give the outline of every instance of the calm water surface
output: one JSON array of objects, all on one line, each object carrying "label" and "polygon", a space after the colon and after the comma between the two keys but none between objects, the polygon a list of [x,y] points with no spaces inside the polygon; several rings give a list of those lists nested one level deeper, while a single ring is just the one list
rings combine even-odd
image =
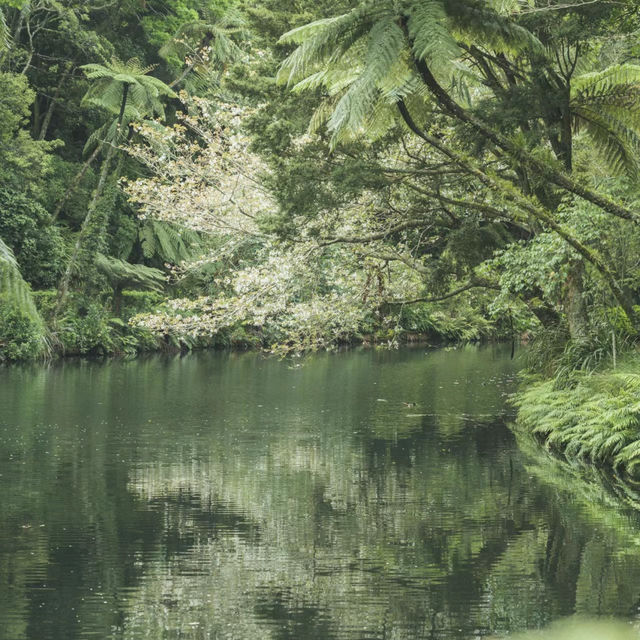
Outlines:
[{"label": "calm water surface", "polygon": [[469,348],[427,352],[423,349],[390,352],[364,351],[312,357],[302,365],[248,354],[210,354],[0,370],[0,639],[69,640],[90,638],[334,640],[472,639],[540,626],[574,612],[635,618],[640,604],[640,520],[631,506],[633,495],[551,459],[507,428],[513,413],[505,401],[515,387],[516,363],[507,349]]}]

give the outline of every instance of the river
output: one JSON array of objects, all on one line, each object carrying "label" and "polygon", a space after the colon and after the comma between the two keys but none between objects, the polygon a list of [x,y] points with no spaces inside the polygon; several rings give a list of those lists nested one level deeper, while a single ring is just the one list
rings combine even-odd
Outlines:
[{"label": "river", "polygon": [[0,636],[1,640],[151,639],[397,640],[420,639],[469,640],[539,627],[574,613],[636,617],[640,603],[640,521],[629,494],[615,494],[587,472],[558,462],[509,429],[514,413],[507,400],[516,387],[519,359],[511,360],[509,347],[468,347],[457,349],[362,350],[312,356],[304,360],[279,360],[254,354],[202,353],[103,362],[66,362],[45,366],[8,367],[0,370]]}]

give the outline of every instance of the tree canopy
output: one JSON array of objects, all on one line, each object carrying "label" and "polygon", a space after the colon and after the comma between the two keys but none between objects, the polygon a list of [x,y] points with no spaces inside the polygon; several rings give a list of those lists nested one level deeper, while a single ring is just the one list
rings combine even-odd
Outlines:
[{"label": "tree canopy", "polygon": [[[563,353],[608,348],[611,331],[626,345],[636,341],[640,273],[634,257],[637,246],[640,68],[636,3],[467,0],[428,0],[298,3],[293,8],[271,0],[254,3],[192,0],[102,3],[2,1],[1,83],[7,86],[0,108],[3,201],[21,203],[0,226],[0,236],[14,257],[12,267],[32,289],[56,350],[77,352],[68,324],[95,312],[118,343],[134,349],[170,344],[182,348],[233,343],[260,345],[282,352],[299,352],[355,341],[391,343],[416,335],[462,340],[526,336],[540,343],[549,363]],[[140,305],[122,306],[122,291],[139,286]],[[36,267],[39,258],[55,276],[53,280]]]}]

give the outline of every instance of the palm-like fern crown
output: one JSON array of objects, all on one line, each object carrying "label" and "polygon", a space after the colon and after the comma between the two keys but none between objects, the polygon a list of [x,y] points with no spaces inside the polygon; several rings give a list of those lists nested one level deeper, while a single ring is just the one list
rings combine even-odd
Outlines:
[{"label": "palm-like fern crown", "polygon": [[[281,66],[278,79],[293,86],[296,91],[323,87],[328,95],[312,120],[311,130],[327,122],[333,146],[342,139],[361,134],[366,129],[372,137],[385,131],[394,120],[393,105],[401,100],[411,104],[422,103],[427,89],[416,72],[415,61],[424,61],[435,75],[446,81],[461,73],[460,59],[464,48],[473,45],[496,54],[547,59],[553,65],[553,56],[531,32],[516,23],[510,15],[532,2],[527,0],[366,0],[348,13],[328,19],[319,20],[282,35],[281,42],[299,45]],[[639,69],[631,65],[623,65],[600,72],[577,76],[573,84],[570,108],[576,129],[582,129],[592,137],[595,145],[615,171],[635,171],[640,123]]]},{"label": "palm-like fern crown", "polygon": [[146,219],[141,228],[139,234],[144,256],[149,259],[160,258],[164,263],[177,264],[183,261],[192,260],[202,253],[203,247],[203,240],[197,232],[162,221],[151,219]]},{"label": "palm-like fern crown", "polygon": [[[401,3],[390,0],[368,0],[346,14],[318,21],[290,31],[281,38],[281,42],[300,45],[283,63],[278,80],[294,85],[296,90],[324,86],[335,99],[335,106],[329,121],[329,129],[334,133],[334,144],[342,137],[357,133],[382,107],[421,93],[422,89],[411,59],[425,60],[435,70],[442,74],[451,72],[451,62],[461,55],[460,43],[483,45],[497,52],[516,52],[525,48],[541,48],[540,44],[532,34],[503,16],[491,6],[497,3],[480,0],[405,0]],[[505,0],[499,5],[502,10],[515,4]]]},{"label": "palm-like fern crown", "polygon": [[96,265],[99,271],[112,283],[148,290],[162,291],[165,283],[165,278],[162,271],[139,264],[133,264],[111,256],[106,256],[102,254],[98,254],[96,258]]},{"label": "palm-like fern crown", "polygon": [[583,130],[590,135],[595,147],[613,170],[617,173],[625,172],[636,177],[640,171],[640,66],[631,64],[612,65],[603,71],[584,73],[574,78],[571,87],[571,108],[576,130]]},{"label": "palm-like fern crown", "polygon": [[143,66],[136,57],[124,62],[114,57],[107,65],[95,64],[88,64],[81,67],[89,79],[94,81],[83,99],[83,104],[90,104],[106,110],[114,114],[120,114],[125,88],[127,87],[127,102],[125,106],[125,116],[135,119],[149,115],[164,116],[164,108],[161,97],[175,97],[175,93],[162,81],[149,75],[155,66]]},{"label": "palm-like fern crown", "polygon": [[160,55],[166,58],[175,55],[182,57],[193,53],[194,49],[206,42],[210,48],[209,54],[211,64],[225,65],[242,57],[243,51],[237,44],[247,39],[248,35],[247,23],[241,13],[234,8],[230,8],[221,15],[205,2],[200,11],[200,19],[182,24],[171,40],[160,49]]}]

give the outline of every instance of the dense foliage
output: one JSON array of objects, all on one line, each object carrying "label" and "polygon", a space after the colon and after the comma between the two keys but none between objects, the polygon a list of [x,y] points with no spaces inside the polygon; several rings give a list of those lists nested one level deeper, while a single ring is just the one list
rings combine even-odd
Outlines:
[{"label": "dense foliage", "polygon": [[3,305],[0,360],[59,353],[135,353],[138,349],[243,344],[297,353],[356,340],[389,344],[425,336],[459,340],[527,337],[535,341],[533,367],[552,372],[607,363],[612,333],[619,349],[633,346],[639,322],[638,146],[640,142],[640,69],[637,38],[637,3],[496,0],[304,1],[288,7],[272,0],[253,2],[214,0],[145,1],[0,0],[0,261]]}]

